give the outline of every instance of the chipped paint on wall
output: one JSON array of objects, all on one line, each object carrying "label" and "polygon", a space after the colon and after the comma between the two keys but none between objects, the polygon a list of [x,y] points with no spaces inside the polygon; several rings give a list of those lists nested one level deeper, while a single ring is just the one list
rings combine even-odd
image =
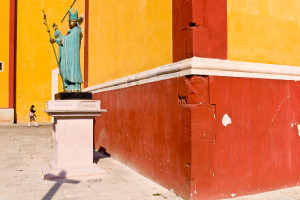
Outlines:
[{"label": "chipped paint on wall", "polygon": [[231,118],[226,114],[225,114],[222,119],[222,123],[225,127],[230,124],[232,123]]}]

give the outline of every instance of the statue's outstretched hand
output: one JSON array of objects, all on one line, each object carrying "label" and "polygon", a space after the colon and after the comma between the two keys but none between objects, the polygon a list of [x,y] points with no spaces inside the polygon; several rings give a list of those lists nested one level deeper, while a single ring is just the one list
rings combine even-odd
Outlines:
[{"label": "statue's outstretched hand", "polygon": [[78,23],[81,25],[85,18],[85,14],[82,14],[79,18]]},{"label": "statue's outstretched hand", "polygon": [[50,43],[52,44],[56,42],[57,41],[53,38],[50,38]]},{"label": "statue's outstretched hand", "polygon": [[58,27],[54,22],[52,26],[55,31],[59,28]]}]

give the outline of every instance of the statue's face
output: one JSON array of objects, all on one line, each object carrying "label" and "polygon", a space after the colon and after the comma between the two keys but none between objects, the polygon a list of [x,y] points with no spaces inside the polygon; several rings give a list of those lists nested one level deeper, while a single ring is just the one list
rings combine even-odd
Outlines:
[{"label": "statue's face", "polygon": [[75,27],[76,25],[76,20],[69,20],[69,28],[71,29]]}]

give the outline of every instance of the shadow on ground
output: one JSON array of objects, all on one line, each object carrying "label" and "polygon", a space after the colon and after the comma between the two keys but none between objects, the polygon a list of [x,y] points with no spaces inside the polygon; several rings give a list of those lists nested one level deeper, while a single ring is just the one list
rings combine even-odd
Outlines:
[{"label": "shadow on ground", "polygon": [[80,183],[80,181],[71,179],[66,179],[66,172],[64,171],[62,171],[57,178],[53,179],[47,179],[45,180],[52,181],[56,182],[50,189],[46,195],[41,199],[44,200],[51,200],[54,196],[57,191],[58,191],[62,184],[68,183],[69,184],[76,184]]}]

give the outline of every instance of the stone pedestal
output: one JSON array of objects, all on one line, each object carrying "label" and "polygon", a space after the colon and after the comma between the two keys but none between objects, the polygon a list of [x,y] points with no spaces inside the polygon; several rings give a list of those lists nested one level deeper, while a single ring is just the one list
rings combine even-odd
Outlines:
[{"label": "stone pedestal", "polygon": [[101,112],[106,112],[106,110],[100,108],[100,101],[88,100],[53,100],[51,101],[47,101],[47,108],[45,111],[48,115],[54,117],[53,131],[54,145],[54,160],[42,169],[45,179],[49,179],[84,176],[99,175],[107,173],[100,169],[97,165],[93,163],[93,117],[101,115]]}]

